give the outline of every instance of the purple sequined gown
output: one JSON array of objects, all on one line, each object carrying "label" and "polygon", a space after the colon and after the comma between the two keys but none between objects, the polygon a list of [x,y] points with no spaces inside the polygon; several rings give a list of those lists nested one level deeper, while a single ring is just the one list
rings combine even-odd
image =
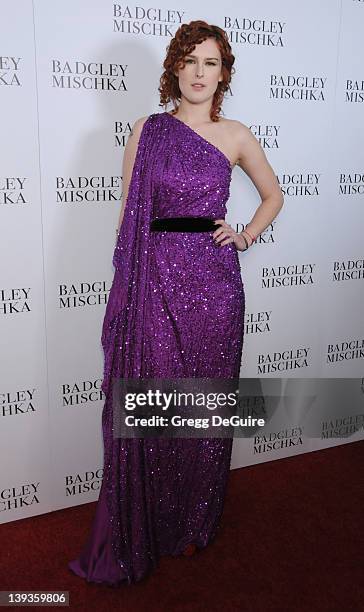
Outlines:
[{"label": "purple sequined gown", "polygon": [[232,439],[112,439],[111,376],[171,378],[196,377],[239,378],[243,341],[243,325],[245,302],[237,249],[233,243],[220,247],[214,243],[211,232],[149,232],[150,221],[156,217],[199,216],[225,219],[231,176],[230,162],[221,151],[180,120],[165,112],[150,115],[143,125],[132,175],[121,229],[113,258],[115,273],[103,324],[102,341],[105,358],[103,388],[106,398],[102,418],[104,445],[104,476],[95,518],[87,541],[78,558],[68,564],[73,572],[89,581],[117,585],[125,581],[129,584],[142,579],[156,566],[161,555],[180,555],[189,542],[203,548],[214,538],[219,524],[230,466]]}]

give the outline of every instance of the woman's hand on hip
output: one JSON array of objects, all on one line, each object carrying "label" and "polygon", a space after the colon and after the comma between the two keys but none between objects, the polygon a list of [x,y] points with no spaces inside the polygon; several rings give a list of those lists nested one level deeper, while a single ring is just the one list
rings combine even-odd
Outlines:
[{"label": "woman's hand on hip", "polygon": [[[219,246],[223,246],[233,242],[239,251],[243,251],[247,250],[247,246],[243,236],[239,233],[233,230],[233,228],[222,219],[219,219],[214,221],[218,228],[214,233],[213,236],[215,243]],[[249,237],[246,237],[247,241],[250,247]]]}]

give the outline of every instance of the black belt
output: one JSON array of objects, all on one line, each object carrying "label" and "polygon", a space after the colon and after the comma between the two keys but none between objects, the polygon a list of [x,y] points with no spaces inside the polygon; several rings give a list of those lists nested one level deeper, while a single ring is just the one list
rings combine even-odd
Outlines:
[{"label": "black belt", "polygon": [[153,220],[150,225],[150,231],[194,232],[201,232],[214,231],[220,227],[220,224],[215,224],[213,219],[205,217],[172,217],[168,218],[158,218]]}]

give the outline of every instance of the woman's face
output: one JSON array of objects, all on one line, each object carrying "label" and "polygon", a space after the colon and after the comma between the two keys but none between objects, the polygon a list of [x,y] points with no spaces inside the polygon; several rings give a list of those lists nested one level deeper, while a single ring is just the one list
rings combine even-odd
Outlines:
[{"label": "woman's face", "polygon": [[[185,66],[178,71],[179,85],[182,95],[192,103],[200,103],[212,98],[217,88],[218,82],[222,80],[222,69],[221,54],[218,46],[216,42],[213,38],[209,38],[197,45],[193,51],[184,57]],[[194,86],[197,83],[202,86]]]}]

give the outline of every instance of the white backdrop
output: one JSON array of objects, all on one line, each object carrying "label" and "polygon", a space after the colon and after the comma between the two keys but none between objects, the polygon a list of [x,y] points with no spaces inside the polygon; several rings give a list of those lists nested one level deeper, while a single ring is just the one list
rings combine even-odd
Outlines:
[{"label": "white backdrop", "polygon": [[[266,412],[267,427],[252,438],[234,441],[232,468],[363,438],[363,388],[357,380],[336,388],[334,378],[361,378],[364,350],[363,309],[363,231],[364,171],[362,150],[364,94],[363,45],[364,1],[354,0],[308,0],[304,3],[276,0],[246,1],[242,6],[230,0],[201,14],[191,0],[182,6],[161,1],[154,9],[143,2],[131,5],[83,0],[50,3],[45,0],[0,1],[3,27],[0,48],[1,146],[0,191],[1,239],[0,323],[1,327],[0,434],[1,450],[0,521],[5,522],[97,499],[102,473],[101,414],[104,400],[100,390],[102,371],[101,326],[113,274],[112,259],[115,232],[121,204],[123,152],[132,124],[139,117],[166,110],[158,105],[158,85],[167,46],[180,24],[201,18],[227,30],[236,60],[232,85],[223,107],[225,115],[247,124],[263,145],[285,194],[285,205],[277,218],[248,252],[239,254],[246,296],[245,337],[241,377],[277,378],[296,400],[288,406],[283,399]],[[227,221],[239,230],[250,220],[259,202],[259,195],[242,170],[234,168]],[[327,397],[314,410],[303,397],[315,378],[333,378]]]}]

